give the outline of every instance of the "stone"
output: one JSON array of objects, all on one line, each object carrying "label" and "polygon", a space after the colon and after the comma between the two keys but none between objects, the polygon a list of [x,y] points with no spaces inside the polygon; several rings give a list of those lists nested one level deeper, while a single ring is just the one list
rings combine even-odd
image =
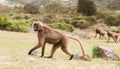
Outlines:
[{"label": "stone", "polygon": [[83,56],[83,55],[81,51],[79,50],[77,50],[74,54],[74,58],[77,59],[81,59],[79,58]]},{"label": "stone", "polygon": [[111,50],[104,46],[98,46],[97,49],[100,53],[101,57],[107,60],[117,61],[120,60],[119,56],[116,54]]}]

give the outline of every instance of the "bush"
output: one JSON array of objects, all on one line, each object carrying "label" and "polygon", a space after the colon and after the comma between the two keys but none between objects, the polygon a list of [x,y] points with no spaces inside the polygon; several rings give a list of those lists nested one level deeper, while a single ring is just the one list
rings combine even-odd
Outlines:
[{"label": "bush", "polygon": [[104,19],[108,16],[114,14],[114,12],[107,10],[98,10],[96,13],[96,18],[99,19]]},{"label": "bush", "polygon": [[31,3],[27,3],[29,4],[26,4],[23,8],[26,13],[29,13],[34,14],[39,13],[39,6],[35,5]]},{"label": "bush", "polygon": [[72,25],[64,23],[52,23],[54,24],[49,24],[47,25],[53,28],[59,29],[71,32],[75,29],[74,28]]},{"label": "bush", "polygon": [[27,32],[29,27],[30,27],[30,24],[32,24],[27,22],[29,21],[21,20],[12,20],[11,23],[9,31],[10,29],[10,31],[23,32]]},{"label": "bush", "polygon": [[93,57],[94,58],[101,58],[100,52],[97,50],[97,47],[94,47],[92,51]]},{"label": "bush", "polygon": [[97,20],[95,16],[88,16],[84,19],[90,23],[89,25],[93,25],[97,23]]},{"label": "bush", "polygon": [[114,26],[119,26],[120,24],[119,16],[115,15],[110,15],[106,17],[105,22],[107,25]]},{"label": "bush", "polygon": [[13,19],[15,19],[20,20],[18,19],[23,19],[23,17],[21,16],[14,16]]},{"label": "bush", "polygon": [[0,16],[0,29],[3,30],[13,31],[20,32],[27,32],[29,27],[31,26],[32,22],[31,20],[10,20],[10,18],[6,16]]},{"label": "bush", "polygon": [[73,26],[80,29],[84,29],[89,27],[90,25],[90,23],[85,20],[75,20],[72,24]]},{"label": "bush", "polygon": [[10,25],[11,25],[11,24],[8,19],[10,19],[6,16],[0,16],[0,29],[3,30],[8,30]]}]

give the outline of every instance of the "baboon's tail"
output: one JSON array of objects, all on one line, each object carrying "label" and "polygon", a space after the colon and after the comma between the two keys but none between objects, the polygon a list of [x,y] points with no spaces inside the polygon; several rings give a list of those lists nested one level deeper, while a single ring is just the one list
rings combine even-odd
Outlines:
[{"label": "baboon's tail", "polygon": [[85,52],[81,41],[79,39],[72,37],[68,35],[67,35],[69,38],[75,40],[79,42],[82,52],[84,58],[85,55]]}]

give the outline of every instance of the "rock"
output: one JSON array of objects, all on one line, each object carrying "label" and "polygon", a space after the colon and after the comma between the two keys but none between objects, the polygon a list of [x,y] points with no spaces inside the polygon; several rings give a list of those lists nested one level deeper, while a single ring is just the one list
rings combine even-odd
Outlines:
[{"label": "rock", "polygon": [[74,54],[74,58],[77,59],[81,59],[79,58],[83,56],[83,55],[81,51],[79,50],[77,50]]},{"label": "rock", "polygon": [[98,46],[97,49],[100,53],[101,57],[107,60],[118,61],[120,59],[118,55],[116,54],[111,50],[103,46]]}]

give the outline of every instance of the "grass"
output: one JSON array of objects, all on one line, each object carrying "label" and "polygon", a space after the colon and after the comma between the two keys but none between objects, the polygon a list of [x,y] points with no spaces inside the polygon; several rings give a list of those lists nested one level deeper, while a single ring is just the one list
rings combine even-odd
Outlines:
[{"label": "grass", "polygon": [[[55,57],[51,59],[45,58],[41,58],[40,55],[41,49],[38,49],[37,51],[37,55],[30,56],[28,55],[27,54],[30,49],[37,44],[37,40],[36,33],[22,33],[14,32],[4,31],[0,31],[0,69],[120,69],[120,61],[107,61],[103,59],[92,59],[92,61],[90,62],[82,60],[74,59],[70,61],[68,60],[66,60],[70,57],[68,56],[61,51],[61,49],[58,49],[55,54],[54,56]],[[93,47],[99,45],[103,45],[111,49],[120,56],[120,43],[112,43],[113,42],[111,39],[111,43],[107,43],[106,44],[106,40],[102,40],[91,38],[93,39],[81,39],[83,43],[86,53],[92,56],[92,51]],[[70,50],[71,50],[74,54],[76,50],[80,49],[79,45],[76,41],[70,40],[69,45]],[[45,55],[49,55],[50,54],[51,46],[52,45],[47,44],[45,52]]]}]

